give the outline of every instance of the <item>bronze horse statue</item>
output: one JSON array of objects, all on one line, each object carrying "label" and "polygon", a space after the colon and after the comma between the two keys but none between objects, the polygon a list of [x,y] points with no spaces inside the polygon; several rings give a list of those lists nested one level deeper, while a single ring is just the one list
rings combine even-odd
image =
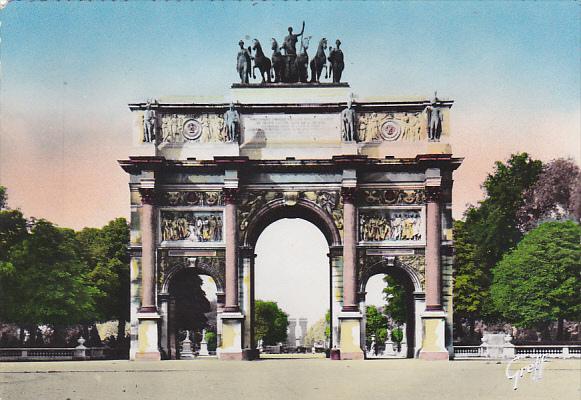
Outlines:
[{"label": "bronze horse statue", "polygon": [[280,51],[278,44],[275,38],[271,38],[271,48],[273,51],[271,58],[272,62],[272,68],[274,71],[274,82],[276,83],[283,82],[284,78],[285,59]]},{"label": "bronze horse statue", "polygon": [[241,80],[241,84],[248,84],[249,82],[251,63],[250,47],[247,49],[244,48],[244,43],[242,40],[239,42],[240,50],[237,55],[237,70],[239,74]]},{"label": "bronze horse statue", "polygon": [[309,45],[309,43],[311,36],[301,39],[301,49],[299,53],[296,58],[295,63],[299,82],[306,83],[308,80],[308,75],[307,71],[309,58],[307,52]]},{"label": "bronze horse statue", "polygon": [[253,77],[256,80],[255,69],[258,68],[262,79],[262,83],[266,82],[271,83],[271,60],[265,56],[260,43],[258,39],[254,39],[253,42],[252,48],[255,52],[254,59],[254,65],[252,69]]},{"label": "bronze horse statue", "polygon": [[326,63],[327,59],[325,54],[325,50],[327,47],[327,38],[322,38],[319,43],[316,55],[314,57],[310,62],[311,78],[310,83],[319,83],[320,77],[322,73],[322,69],[325,68],[325,78],[328,72]]}]

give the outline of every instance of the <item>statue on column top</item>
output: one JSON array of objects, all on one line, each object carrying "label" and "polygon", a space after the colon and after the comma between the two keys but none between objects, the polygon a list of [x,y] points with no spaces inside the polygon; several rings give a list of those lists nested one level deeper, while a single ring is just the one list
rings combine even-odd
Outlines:
[{"label": "statue on column top", "polygon": [[144,114],[144,135],[143,142],[151,142],[155,140],[155,134],[157,122],[156,113],[155,111],[151,109],[152,101],[148,99],[146,106],[146,110]]},{"label": "statue on column top", "polygon": [[342,130],[343,140],[347,142],[351,142],[356,140],[355,135],[355,125],[356,115],[355,111],[352,107],[352,99],[350,96],[347,102],[347,108],[342,111],[341,114]]},{"label": "statue on column top", "polygon": [[428,137],[429,141],[439,141],[441,136],[442,128],[442,120],[443,118],[441,109],[438,106],[439,100],[437,97],[437,93],[436,91],[430,105],[426,107],[426,109],[428,116]]},{"label": "statue on column top", "polygon": [[225,112],[224,117],[224,121],[226,132],[226,139],[225,137],[226,142],[238,142],[238,132],[240,124],[240,120],[239,113],[234,108],[234,104],[230,103],[229,109]]}]

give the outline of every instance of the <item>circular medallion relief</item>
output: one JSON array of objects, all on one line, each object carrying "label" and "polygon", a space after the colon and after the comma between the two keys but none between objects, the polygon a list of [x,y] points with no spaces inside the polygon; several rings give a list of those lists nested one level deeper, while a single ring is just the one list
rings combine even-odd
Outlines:
[{"label": "circular medallion relief", "polygon": [[202,127],[199,121],[198,121],[194,119],[189,119],[184,123],[183,128],[183,134],[186,139],[191,140],[196,140],[200,138],[202,131]]},{"label": "circular medallion relief", "polygon": [[388,120],[381,125],[380,130],[380,134],[382,139],[388,141],[393,141],[398,139],[401,134],[401,128],[398,122],[392,120]]}]

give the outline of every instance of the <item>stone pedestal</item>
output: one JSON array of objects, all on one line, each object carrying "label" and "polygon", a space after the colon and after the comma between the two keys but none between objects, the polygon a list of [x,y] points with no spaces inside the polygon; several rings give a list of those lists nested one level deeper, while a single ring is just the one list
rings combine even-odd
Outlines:
[{"label": "stone pedestal", "polygon": [[192,343],[190,339],[189,338],[189,331],[188,331],[185,339],[182,343],[182,349],[180,353],[180,359],[191,359],[195,358],[194,354],[192,350]]},{"label": "stone pedestal", "polygon": [[361,344],[360,337],[360,326],[362,315],[358,312],[341,312],[339,315],[340,338],[339,342],[340,354],[342,360],[360,360],[364,359],[364,355]]},{"label": "stone pedestal", "polygon": [[396,354],[394,347],[394,342],[390,339],[388,338],[384,343],[385,349],[384,347],[383,356],[395,356]]},{"label": "stone pedestal", "polygon": [[239,312],[223,312],[220,319],[222,335],[221,340],[221,347],[217,350],[218,356],[221,360],[243,360],[243,327],[244,315]]},{"label": "stone pedestal", "polygon": [[202,356],[209,356],[208,345],[205,336],[206,336],[206,332],[207,331],[203,330],[202,335],[202,339],[200,344],[200,348],[199,355]]},{"label": "stone pedestal", "polygon": [[137,317],[139,321],[138,332],[138,347],[135,356],[135,360],[160,360],[161,357],[158,346],[158,320],[160,319],[160,315],[155,312],[150,313],[138,313]]},{"label": "stone pedestal", "polygon": [[422,344],[419,356],[420,359],[429,360],[448,360],[450,357],[445,345],[445,324],[446,314],[442,311],[425,311],[421,316],[423,333]]}]

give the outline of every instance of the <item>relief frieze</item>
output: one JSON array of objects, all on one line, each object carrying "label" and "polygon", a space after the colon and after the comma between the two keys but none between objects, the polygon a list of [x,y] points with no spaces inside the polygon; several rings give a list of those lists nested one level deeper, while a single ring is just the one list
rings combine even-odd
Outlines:
[{"label": "relief frieze", "polygon": [[360,190],[357,194],[358,206],[393,205],[420,205],[425,204],[426,198],[425,190],[421,189],[374,189],[370,190]]},{"label": "relief frieze", "polygon": [[224,206],[223,194],[219,191],[169,191],[167,192],[163,192],[160,196],[160,201],[161,205],[174,206],[205,206],[209,207],[218,206]]},{"label": "relief frieze", "polygon": [[364,113],[358,114],[358,137],[361,142],[402,141],[418,141],[426,139],[425,126],[425,116],[420,112],[379,113],[374,112],[370,113]]},{"label": "relief frieze", "polygon": [[216,143],[229,141],[229,138],[223,115],[204,113],[206,114],[164,114],[161,118],[161,137],[158,143],[188,143],[186,142]]},{"label": "relief frieze", "polygon": [[162,241],[175,241],[204,242],[223,242],[223,213],[219,211],[206,212],[196,211],[169,211],[163,210],[161,213],[161,237]]},{"label": "relief frieze", "polygon": [[360,211],[359,216],[359,240],[366,242],[405,241],[420,241],[423,239],[424,229],[422,217],[419,210],[412,210],[390,209],[388,210],[370,210]]}]

